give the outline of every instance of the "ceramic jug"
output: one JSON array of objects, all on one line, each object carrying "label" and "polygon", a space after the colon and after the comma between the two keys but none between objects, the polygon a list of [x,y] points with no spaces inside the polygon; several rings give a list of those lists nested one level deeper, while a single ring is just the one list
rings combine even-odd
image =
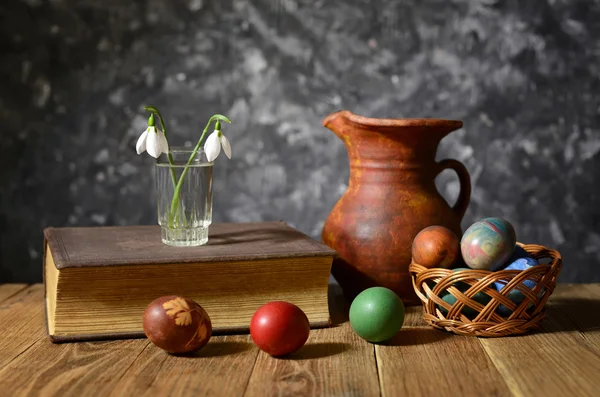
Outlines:
[{"label": "ceramic jug", "polygon": [[[469,202],[471,189],[469,174],[464,165],[456,160],[448,159],[436,162],[435,158],[439,142],[449,133],[462,127],[462,121],[431,119],[378,119],[359,116],[347,111],[341,111],[330,115],[323,120],[323,125],[333,131],[346,145],[350,166],[350,176],[347,190],[334,207],[325,222],[322,234],[323,242],[338,252],[338,258],[334,261],[332,273],[341,286],[347,299],[351,299],[363,290],[373,286],[383,286],[391,289],[397,293],[406,305],[420,304],[414,292],[408,268],[411,261],[411,250],[412,242],[417,233],[427,226],[442,225],[453,231],[460,240],[462,233],[460,224]],[[457,202],[451,207],[436,189],[434,180],[444,169],[453,169],[458,175],[461,187]]]}]

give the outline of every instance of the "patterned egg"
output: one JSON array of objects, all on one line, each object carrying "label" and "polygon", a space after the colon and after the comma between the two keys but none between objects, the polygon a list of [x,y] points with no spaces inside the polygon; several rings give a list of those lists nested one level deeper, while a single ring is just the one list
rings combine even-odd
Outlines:
[{"label": "patterned egg", "polygon": [[455,234],[450,230],[442,226],[430,226],[419,232],[413,241],[412,248],[412,260],[416,263],[428,268],[438,267],[449,268],[455,264],[460,254],[460,248],[459,241]]},{"label": "patterned egg", "polygon": [[513,226],[508,222],[501,218],[486,218],[471,225],[464,234],[461,241],[461,250],[462,256],[465,262],[470,268],[480,270],[496,270],[505,264],[507,260],[514,251],[516,243],[516,235]]},{"label": "patterned egg", "polygon": [[190,352],[199,349],[208,343],[212,333],[212,326],[210,318],[204,309],[196,302],[187,298],[179,296],[163,296],[150,303],[144,313],[143,320],[143,327],[146,335],[150,341],[158,347],[170,353],[178,354]]},{"label": "patterned egg", "polygon": [[[525,270],[540,264],[536,259],[529,257],[524,257],[516,260],[506,267],[504,270]],[[525,295],[520,291],[516,289],[512,289],[507,295],[507,297],[518,305],[525,299]],[[499,305],[497,312],[504,317],[508,317],[512,312],[506,305]],[[532,290],[536,284],[533,280],[524,280],[523,285]],[[495,287],[499,292],[507,285],[502,282],[496,282]],[[530,302],[528,309],[533,306]]]}]

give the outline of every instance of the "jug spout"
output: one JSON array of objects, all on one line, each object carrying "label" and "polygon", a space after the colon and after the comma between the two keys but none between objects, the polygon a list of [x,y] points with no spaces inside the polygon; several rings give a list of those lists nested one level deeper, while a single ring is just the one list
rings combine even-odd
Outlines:
[{"label": "jug spout", "polygon": [[344,125],[347,117],[345,117],[348,113],[351,114],[349,111],[343,110],[331,114],[326,117],[322,122],[323,126],[329,129],[336,134],[339,138],[343,139],[343,134],[342,130],[344,129]]}]

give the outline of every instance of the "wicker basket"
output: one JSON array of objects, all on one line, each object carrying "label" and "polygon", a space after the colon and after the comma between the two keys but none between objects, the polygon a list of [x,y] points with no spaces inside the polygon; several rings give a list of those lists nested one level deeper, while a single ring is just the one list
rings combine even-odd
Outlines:
[{"label": "wicker basket", "polygon": [[[537,327],[545,316],[545,305],[556,285],[556,280],[562,265],[561,255],[557,251],[538,245],[525,245],[518,243],[533,257],[541,263],[524,271],[512,270],[504,270],[495,272],[480,270],[462,270],[454,272],[450,269],[436,268],[429,269],[413,262],[410,266],[414,290],[423,303],[424,319],[431,326],[461,335],[472,335],[486,337],[498,337],[521,334]],[[513,288],[519,291],[525,296],[521,304],[516,304],[506,296]],[[452,294],[456,298],[452,306],[441,298],[447,294]],[[483,304],[473,299],[480,292],[488,295]],[[522,283],[528,279],[536,283],[532,290]],[[497,281],[505,285],[500,292],[493,286]],[[504,315],[499,314],[499,305],[504,305],[501,311]],[[463,309],[468,312],[469,316],[462,313]],[[460,284],[461,288],[455,286]]]}]

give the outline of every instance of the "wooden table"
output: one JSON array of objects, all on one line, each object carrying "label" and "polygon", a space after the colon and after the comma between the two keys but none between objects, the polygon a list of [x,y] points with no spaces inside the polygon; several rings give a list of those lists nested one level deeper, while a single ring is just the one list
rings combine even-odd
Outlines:
[{"label": "wooden table", "polygon": [[[422,321],[420,308],[409,308],[402,331],[386,345],[369,344],[355,335],[347,322],[339,321],[336,327],[312,331],[307,345],[288,359],[275,359],[258,350],[248,335],[214,336],[207,346],[192,357],[171,356],[156,348],[145,339],[65,344],[52,344],[45,335],[42,285],[0,284],[0,396],[41,395],[72,396],[266,396],[451,396],[600,396],[600,285],[560,285],[552,297],[543,327],[536,332],[525,336],[495,339],[456,336],[427,327]],[[335,295],[331,301],[339,306],[340,295]]]}]

